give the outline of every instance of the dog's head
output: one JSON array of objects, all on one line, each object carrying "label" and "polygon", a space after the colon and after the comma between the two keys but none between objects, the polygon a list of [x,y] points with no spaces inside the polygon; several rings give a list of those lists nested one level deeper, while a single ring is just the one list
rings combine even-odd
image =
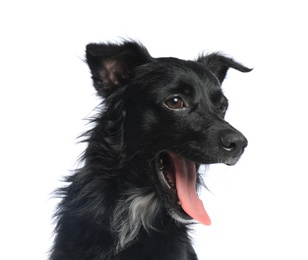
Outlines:
[{"label": "dog's head", "polygon": [[197,171],[200,164],[224,163],[228,165],[234,165],[239,159],[247,145],[247,140],[241,133],[224,120],[228,105],[228,101],[222,92],[221,85],[229,68],[233,68],[242,72],[249,72],[250,70],[232,59],[216,53],[199,57],[196,61],[187,61],[174,58],[153,58],[142,45],[134,42],[125,42],[121,44],[88,44],[86,54],[87,62],[91,70],[94,85],[100,95],[105,98],[110,98],[115,92],[121,92],[121,97],[125,111],[125,119],[123,123],[123,136],[126,156],[131,160],[133,157],[150,162],[153,184],[164,201],[171,215],[176,219],[183,222],[188,221],[192,218],[204,224],[210,224],[210,220],[201,202],[196,194],[196,188],[198,181]]}]

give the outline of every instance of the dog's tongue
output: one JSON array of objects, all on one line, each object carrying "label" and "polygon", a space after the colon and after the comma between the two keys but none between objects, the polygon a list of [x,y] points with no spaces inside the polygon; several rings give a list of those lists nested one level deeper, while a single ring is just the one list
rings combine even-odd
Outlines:
[{"label": "dog's tongue", "polygon": [[168,153],[172,158],[174,162],[175,170],[175,174],[177,194],[180,201],[183,209],[188,215],[202,224],[209,225],[212,223],[203,205],[203,202],[201,201],[196,193],[196,178],[197,176],[195,163],[189,160],[179,156],[172,153]]}]

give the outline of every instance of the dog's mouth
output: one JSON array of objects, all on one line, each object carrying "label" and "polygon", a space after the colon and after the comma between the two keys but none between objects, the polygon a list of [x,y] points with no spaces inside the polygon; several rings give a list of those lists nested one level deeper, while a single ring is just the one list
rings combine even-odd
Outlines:
[{"label": "dog's mouth", "polygon": [[167,194],[169,202],[172,208],[172,215],[176,214],[176,219],[180,219],[184,221],[188,221],[194,219],[200,223],[207,225],[211,225],[211,221],[203,205],[203,202],[199,198],[196,191],[197,171],[197,165],[192,161],[176,154],[170,151],[166,151],[158,155],[156,161],[156,166],[159,180],[164,191]]}]

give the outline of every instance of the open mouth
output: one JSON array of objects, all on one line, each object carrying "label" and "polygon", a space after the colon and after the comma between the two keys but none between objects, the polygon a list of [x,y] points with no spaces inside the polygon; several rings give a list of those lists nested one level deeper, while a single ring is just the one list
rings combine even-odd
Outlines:
[{"label": "open mouth", "polygon": [[167,151],[158,155],[156,162],[156,166],[159,180],[164,191],[167,195],[173,212],[181,219],[184,221],[194,219],[200,223],[207,225],[211,225],[211,221],[203,205],[203,202],[199,198],[196,191],[197,171],[197,167],[195,163],[181,156],[169,151]]}]

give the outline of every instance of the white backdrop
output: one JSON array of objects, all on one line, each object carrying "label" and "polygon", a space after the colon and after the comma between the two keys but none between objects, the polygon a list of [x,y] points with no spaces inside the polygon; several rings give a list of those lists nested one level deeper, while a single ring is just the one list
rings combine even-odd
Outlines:
[{"label": "white backdrop", "polygon": [[50,198],[50,192],[60,185],[59,179],[77,166],[76,161],[85,146],[77,143],[76,137],[87,129],[84,119],[98,103],[87,66],[82,62],[86,43],[101,41],[114,41],[127,37],[141,41],[148,49],[152,56],[173,56],[185,59],[195,59],[201,51],[222,51],[249,67],[254,67],[253,72],[245,74],[230,70],[224,85],[225,92],[230,101],[230,108],[226,119],[244,133],[249,140],[249,145],[240,162],[235,166],[214,165],[209,168],[204,178],[211,192],[204,192],[202,196],[213,223],[210,227],[196,225],[193,234],[195,247],[201,260],[235,259],[239,260],[308,259],[308,231],[307,146],[307,59],[307,29],[308,21],[305,1],[294,0],[290,1],[151,1],[2,1],[0,5],[0,98],[1,140],[0,151],[1,171],[0,206],[1,244],[0,259],[12,260],[21,259],[41,260],[47,258],[47,252],[52,243],[52,231],[51,216],[57,201]]}]

